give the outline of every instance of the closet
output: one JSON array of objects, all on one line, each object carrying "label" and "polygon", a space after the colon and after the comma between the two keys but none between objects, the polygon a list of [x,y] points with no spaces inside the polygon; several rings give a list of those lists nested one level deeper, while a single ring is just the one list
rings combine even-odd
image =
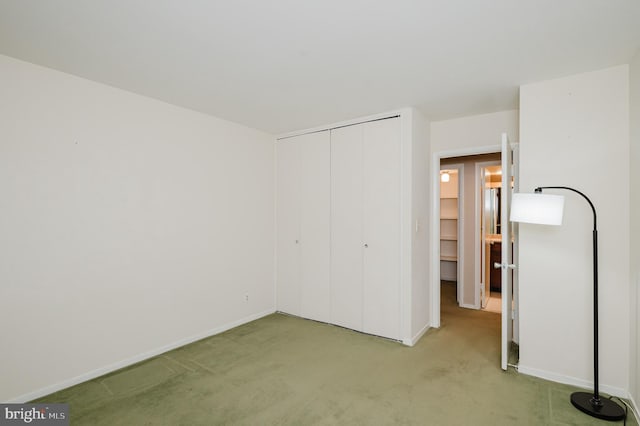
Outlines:
[{"label": "closet", "polygon": [[400,269],[401,141],[400,118],[394,117],[279,140],[277,146],[278,167],[277,206],[277,309],[282,312],[331,323],[368,333],[400,340]]},{"label": "closet", "polygon": [[459,178],[457,169],[442,169],[440,174],[441,178],[440,189],[440,276],[441,280],[452,281],[458,281],[458,245],[459,211]]},{"label": "closet", "polygon": [[329,130],[277,141],[277,173],[278,177],[277,192],[277,304],[280,311],[320,321],[330,322],[329,278],[330,258],[330,141]]},{"label": "closet", "polygon": [[400,220],[400,137],[399,118],[394,118],[331,130],[331,270],[332,318],[335,324],[372,334],[395,338],[399,337]]}]

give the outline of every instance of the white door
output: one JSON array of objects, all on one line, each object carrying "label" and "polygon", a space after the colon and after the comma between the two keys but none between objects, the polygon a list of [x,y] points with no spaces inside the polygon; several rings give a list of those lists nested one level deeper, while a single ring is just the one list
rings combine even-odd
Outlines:
[{"label": "white door", "polygon": [[299,167],[298,172],[300,224],[300,268],[301,300],[300,316],[311,319],[330,323],[330,137],[329,130],[305,135],[296,138],[299,146]]},{"label": "white door", "polygon": [[400,128],[399,118],[382,120],[331,130],[331,314],[333,323],[367,333],[396,339],[400,337]]},{"label": "white door", "polygon": [[[519,272],[516,266],[513,270],[513,341],[517,344],[519,344]],[[517,193],[520,191],[519,186],[519,144],[513,144],[513,155],[512,159],[513,165],[513,192]],[[514,265],[519,265],[519,227],[518,223],[512,223],[510,230],[512,234],[513,248],[512,260]]]},{"label": "white door", "polygon": [[331,323],[361,331],[362,327],[363,259],[362,255],[363,245],[363,227],[362,223],[363,211],[363,152],[363,125],[355,125],[331,130],[331,281]]},{"label": "white door", "polygon": [[363,224],[363,332],[395,339],[400,339],[400,284],[400,118],[395,118],[371,122],[364,124],[363,153]]},{"label": "white door", "polygon": [[299,145],[294,138],[277,141],[277,247],[276,278],[277,310],[294,315],[300,315],[300,217],[298,196],[299,190],[299,152]]},{"label": "white door", "polygon": [[277,141],[277,310],[287,313],[325,322],[330,321],[330,278],[329,274],[330,262],[330,222],[329,131],[324,131]]},{"label": "white door", "polygon": [[502,314],[501,329],[501,366],[503,370],[507,370],[510,344],[513,340],[513,276],[512,241],[511,224],[509,221],[509,215],[512,191],[512,182],[514,159],[514,150],[512,145],[508,140],[507,134],[502,133],[502,165],[501,216],[502,255],[501,262]]}]

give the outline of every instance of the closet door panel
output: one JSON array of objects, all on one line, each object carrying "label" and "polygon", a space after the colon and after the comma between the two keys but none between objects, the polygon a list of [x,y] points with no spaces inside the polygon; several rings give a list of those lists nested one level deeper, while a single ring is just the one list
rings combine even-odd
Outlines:
[{"label": "closet door panel", "polygon": [[300,243],[299,180],[299,147],[294,138],[277,141],[277,212],[276,216],[277,228],[276,297],[278,310],[284,312],[295,315],[300,315]]},{"label": "closet door panel", "polygon": [[400,338],[400,159],[400,120],[396,118],[366,123],[364,130],[363,166],[364,178],[363,192],[364,214],[363,218],[364,228],[364,242],[368,247],[364,249],[363,267],[364,275],[363,302],[363,331],[373,334],[396,339]]},{"label": "closet door panel", "polygon": [[362,252],[363,248],[362,231],[363,200],[362,195],[363,176],[362,161],[362,147],[363,127],[359,125],[331,130],[331,317],[332,323],[357,330],[362,331]]},{"label": "closet door panel", "polygon": [[300,152],[299,173],[300,195],[300,234],[301,256],[301,316],[319,321],[330,322],[330,135],[328,131],[303,135],[299,140]]}]

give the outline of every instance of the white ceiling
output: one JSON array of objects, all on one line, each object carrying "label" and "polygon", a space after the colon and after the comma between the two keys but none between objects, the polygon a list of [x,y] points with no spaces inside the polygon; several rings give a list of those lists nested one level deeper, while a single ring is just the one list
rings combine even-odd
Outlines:
[{"label": "white ceiling", "polygon": [[430,120],[517,108],[518,85],[624,63],[640,48],[640,0],[368,0],[101,0],[60,0],[56,1],[0,0],[0,53],[91,79],[277,134],[408,106],[418,106]]}]

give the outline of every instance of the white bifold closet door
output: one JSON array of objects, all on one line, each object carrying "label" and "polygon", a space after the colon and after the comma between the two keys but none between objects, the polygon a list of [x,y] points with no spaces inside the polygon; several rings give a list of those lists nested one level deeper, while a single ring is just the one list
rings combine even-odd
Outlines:
[{"label": "white bifold closet door", "polygon": [[319,321],[330,322],[330,174],[330,149],[329,130],[285,139],[277,141],[277,278],[277,310]]},{"label": "white bifold closet door", "polygon": [[396,339],[400,337],[400,118],[390,118],[331,130],[331,319],[336,324],[372,334]]},{"label": "white bifold closet door", "polygon": [[331,130],[331,317],[334,324],[361,331],[363,322],[363,216],[364,212],[363,199],[363,125],[356,125]]}]

